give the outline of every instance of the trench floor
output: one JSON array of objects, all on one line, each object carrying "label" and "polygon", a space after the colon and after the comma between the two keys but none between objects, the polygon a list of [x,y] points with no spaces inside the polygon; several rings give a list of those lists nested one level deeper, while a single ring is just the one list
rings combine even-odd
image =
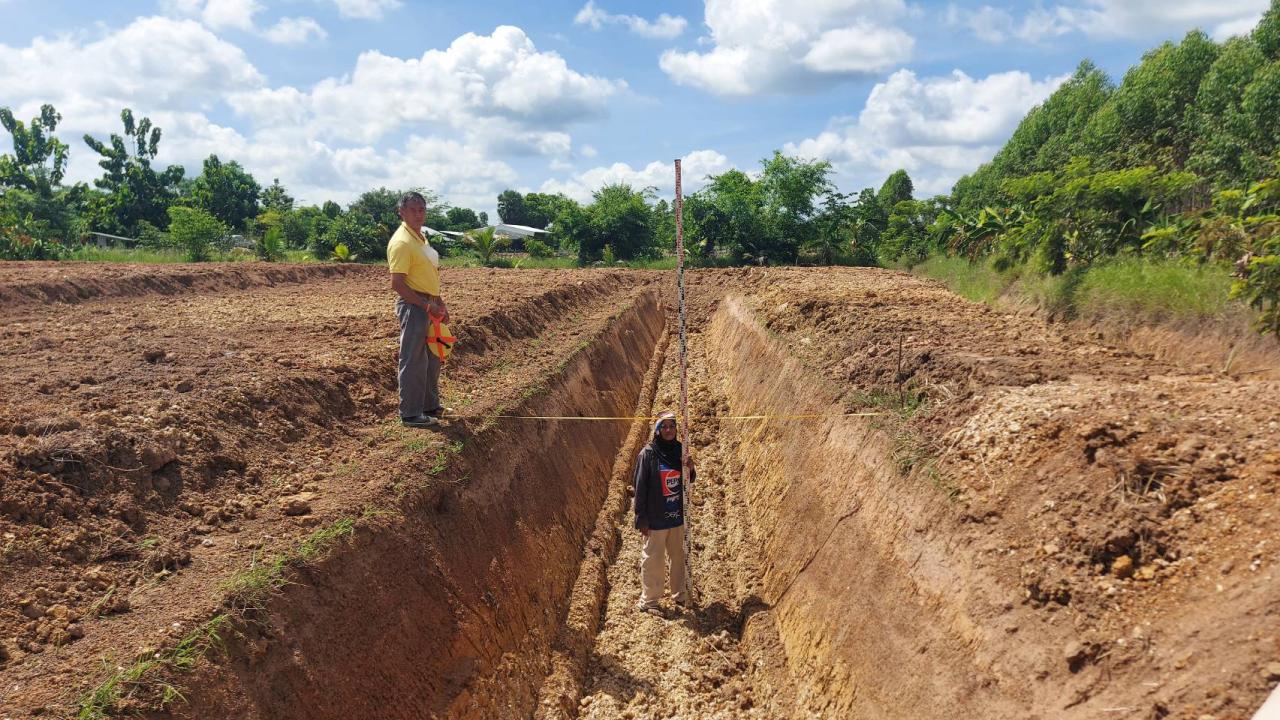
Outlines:
[{"label": "trench floor", "polygon": [[[756,594],[759,565],[742,488],[744,481],[735,465],[735,443],[712,417],[727,412],[727,403],[710,371],[698,332],[690,334],[689,357],[690,450],[699,475],[687,497],[696,607],[682,611],[667,595],[659,612],[640,612],[634,607],[640,593],[639,565],[642,536],[631,527],[632,515],[628,507],[619,528],[623,538],[618,557],[608,573],[609,588],[602,627],[591,652],[578,717],[591,719],[628,718],[776,718],[780,692],[769,682],[783,672],[780,655],[755,648],[751,654],[742,645],[740,635],[744,618],[765,608]],[[669,352],[658,384],[654,412],[678,406],[680,376],[677,352]]]}]

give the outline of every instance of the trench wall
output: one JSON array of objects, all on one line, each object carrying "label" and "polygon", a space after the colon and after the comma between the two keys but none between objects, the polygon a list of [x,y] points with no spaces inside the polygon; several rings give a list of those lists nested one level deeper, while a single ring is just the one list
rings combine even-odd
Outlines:
[{"label": "trench wall", "polygon": [[[914,718],[931,717],[1030,717],[1019,694],[1002,688],[993,666],[999,654],[1019,651],[995,648],[969,610],[991,600],[976,596],[995,586],[974,574],[961,549],[950,544],[952,522],[942,494],[922,479],[901,477],[893,463],[891,442],[875,425],[874,418],[844,417],[802,422],[780,420],[739,424],[737,442],[743,466],[742,477],[763,565],[763,607],[749,615],[742,634],[748,647],[775,625],[785,650],[791,686],[796,690],[797,717]],[[807,371],[756,323],[741,301],[731,298],[720,304],[706,337],[733,414],[843,413],[821,378]]]},{"label": "trench wall", "polygon": [[[186,717],[263,718],[517,718],[531,715],[539,685],[550,669],[551,647],[564,617],[585,546],[605,498],[613,461],[631,426],[624,422],[572,423],[507,420],[471,436],[448,472],[453,482],[437,482],[407,503],[402,516],[380,520],[320,563],[306,568],[266,610],[266,622],[233,644],[230,661],[219,664],[173,712]],[[645,373],[665,326],[656,293],[645,293],[549,381],[545,391],[532,395],[509,413],[535,415],[630,415],[641,391]]]}]

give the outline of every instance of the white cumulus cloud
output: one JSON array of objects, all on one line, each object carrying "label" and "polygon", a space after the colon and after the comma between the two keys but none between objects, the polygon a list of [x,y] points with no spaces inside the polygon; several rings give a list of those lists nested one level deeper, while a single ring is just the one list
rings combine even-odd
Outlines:
[{"label": "white cumulus cloud", "polygon": [[784,152],[803,157],[830,160],[842,177],[873,184],[897,168],[905,168],[912,176],[917,188],[924,192],[946,192],[957,178],[992,158],[1030,108],[1045,100],[1067,77],[1036,81],[1024,72],[1004,72],[977,80],[958,70],[947,76],[921,79],[909,70],[901,70],[874,87],[857,118],[838,118],[820,135],[785,145]]},{"label": "white cumulus cloud", "polygon": [[598,31],[604,24],[619,24],[627,26],[635,34],[645,37],[659,39],[673,39],[681,35],[687,26],[687,21],[682,17],[662,13],[653,21],[634,15],[611,14],[596,6],[593,0],[589,0],[574,17],[575,24],[588,25]]},{"label": "white cumulus cloud", "polygon": [[458,38],[445,50],[430,49],[418,58],[398,58],[372,50],[359,55],[352,73],[320,81],[306,94],[286,87],[263,92],[232,95],[229,102],[240,113],[258,124],[269,124],[280,115],[279,105],[297,102],[306,114],[308,126],[321,138],[351,137],[370,143],[405,126],[429,123],[464,131],[475,127],[480,133],[501,119],[530,132],[557,130],[566,125],[605,114],[608,99],[625,88],[625,83],[578,73],[555,53],[539,51],[521,29],[503,25],[487,36],[468,33]]},{"label": "white cumulus cloud", "polygon": [[[589,169],[566,179],[551,179],[541,184],[540,193],[562,193],[571,198],[584,203],[591,201],[593,193],[606,185],[624,183],[638,189],[653,187],[666,196],[674,194],[674,164],[670,161],[652,161],[642,168],[633,168],[629,164],[621,162]],[[686,194],[694,192],[704,184],[706,176],[719,174],[733,168],[728,158],[716,151],[704,149],[691,152],[682,158],[682,189]]]},{"label": "white cumulus cloud", "polygon": [[198,19],[212,30],[234,29],[259,35],[275,44],[299,44],[312,39],[321,40],[327,37],[327,32],[317,21],[309,17],[284,17],[268,28],[259,28],[254,18],[265,8],[256,0],[162,0],[161,6],[172,14]]},{"label": "white cumulus cloud", "polygon": [[995,43],[1002,42],[1012,37],[1031,42],[1075,32],[1094,38],[1135,38],[1184,33],[1194,28],[1203,29],[1218,39],[1250,32],[1269,5],[1269,0],[1083,0],[1076,2],[1034,7],[1017,17],[1013,8],[984,5],[971,11],[953,5],[948,8],[947,19],[951,24],[967,26],[980,40]]},{"label": "white cumulus cloud", "polygon": [[327,32],[314,19],[307,17],[287,17],[281,19],[273,26],[263,32],[263,36],[273,43],[282,44],[300,44],[312,39],[321,40],[327,38]]},{"label": "white cumulus cloud", "polygon": [[[206,6],[196,1],[191,18],[149,17],[94,36],[37,38],[25,47],[0,46],[0,95],[19,117],[34,117],[42,103],[52,103],[64,117],[56,133],[72,145],[69,180],[86,181],[101,175],[96,156],[77,139],[86,132],[100,138],[121,132],[120,109],[128,106],[163,129],[158,164],[183,164],[192,175],[210,153],[239,161],[262,182],[277,177],[303,202],[346,201],[372,187],[430,186],[452,203],[483,208],[491,205],[498,191],[517,182],[519,176],[505,157],[522,155],[566,159],[573,156],[572,125],[605,113],[609,99],[626,88],[624,83],[580,73],[555,54],[539,51],[519,27],[499,27],[489,36],[465,34],[444,49],[428,49],[419,57],[399,58],[372,51],[359,56],[351,70],[304,88],[270,85],[240,49],[198,22]],[[282,27],[280,40],[317,37],[318,27],[298,20]],[[234,122],[212,119],[227,114]]]},{"label": "white cumulus cloud", "polygon": [[381,19],[387,11],[393,10],[403,6],[401,0],[332,0],[343,17],[362,19]]},{"label": "white cumulus cloud", "polygon": [[706,0],[705,17],[711,49],[705,52],[670,49],[661,56],[660,67],[676,82],[724,95],[749,95],[764,92],[801,92],[844,78],[870,76],[890,69],[910,59],[914,48],[914,38],[894,23],[909,14],[904,0]]}]

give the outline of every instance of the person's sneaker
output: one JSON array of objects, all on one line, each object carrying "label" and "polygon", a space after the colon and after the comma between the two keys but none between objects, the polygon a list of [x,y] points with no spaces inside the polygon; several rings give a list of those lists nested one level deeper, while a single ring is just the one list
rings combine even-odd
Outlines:
[{"label": "person's sneaker", "polygon": [[689,610],[693,608],[693,601],[689,598],[680,598],[678,597],[674,599],[675,604],[682,609]]},{"label": "person's sneaker", "polygon": [[643,601],[638,601],[635,606],[638,611],[645,612],[652,612],[659,611],[661,608],[660,603],[656,601],[647,602]]},{"label": "person's sneaker", "polygon": [[404,426],[416,428],[428,428],[439,424],[439,420],[434,416],[426,414],[422,414],[414,417],[402,417],[401,419]]},{"label": "person's sneaker", "polygon": [[434,410],[428,411],[425,414],[433,417],[438,420],[446,416],[452,416],[456,414],[456,411],[451,407],[443,406]]}]

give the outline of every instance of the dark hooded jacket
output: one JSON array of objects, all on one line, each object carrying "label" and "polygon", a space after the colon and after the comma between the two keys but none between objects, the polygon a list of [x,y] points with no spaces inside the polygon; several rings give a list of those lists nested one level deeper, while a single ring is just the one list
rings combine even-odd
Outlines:
[{"label": "dark hooded jacket", "polygon": [[[653,438],[637,455],[634,482],[634,524],[637,529],[663,530],[681,526],[684,522],[684,491],[681,467],[682,445],[678,440],[670,443],[662,443],[658,428],[662,418],[655,424]],[[690,483],[696,479],[696,471],[690,467]]]}]

